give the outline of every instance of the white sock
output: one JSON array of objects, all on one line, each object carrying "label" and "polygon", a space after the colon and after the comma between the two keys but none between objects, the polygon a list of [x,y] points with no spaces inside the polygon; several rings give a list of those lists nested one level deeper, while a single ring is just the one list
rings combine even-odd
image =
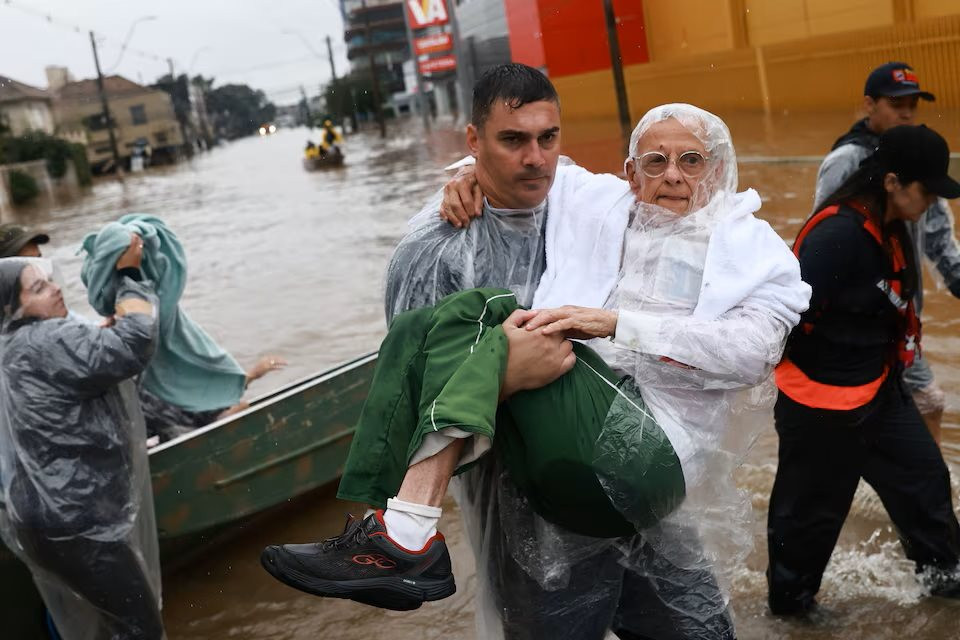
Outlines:
[{"label": "white sock", "polygon": [[420,550],[426,545],[427,541],[437,533],[437,527],[443,508],[407,502],[391,497],[387,502],[387,508],[382,515],[389,536],[402,547],[414,551]]}]

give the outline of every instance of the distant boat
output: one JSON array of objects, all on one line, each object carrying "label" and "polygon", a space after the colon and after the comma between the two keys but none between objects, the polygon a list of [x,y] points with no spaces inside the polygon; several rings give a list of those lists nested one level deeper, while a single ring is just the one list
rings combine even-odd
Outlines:
[{"label": "distant boat", "polygon": [[310,171],[343,166],[344,162],[344,155],[338,146],[334,146],[325,156],[303,157],[303,165],[305,170]]},{"label": "distant boat", "polygon": [[[236,522],[340,478],[358,417],[371,382],[377,354],[372,353],[292,383],[252,401],[248,409],[151,449],[149,455],[162,563],[168,568],[186,546],[194,547]],[[6,633],[19,640],[46,639],[42,618],[42,606],[27,569],[0,543],[0,616]]]}]

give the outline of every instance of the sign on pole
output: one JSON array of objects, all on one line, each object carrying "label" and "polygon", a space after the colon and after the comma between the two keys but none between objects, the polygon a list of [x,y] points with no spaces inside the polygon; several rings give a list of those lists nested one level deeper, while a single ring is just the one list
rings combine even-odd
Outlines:
[{"label": "sign on pole", "polygon": [[406,0],[407,10],[411,28],[415,30],[425,28],[430,26],[446,24],[449,20],[446,4],[445,0]]},{"label": "sign on pole", "polygon": [[457,63],[454,55],[445,55],[440,57],[431,58],[419,62],[420,71],[425,74],[449,71],[456,69]]},{"label": "sign on pole", "polygon": [[441,33],[430,35],[413,39],[414,49],[416,55],[442,52],[451,50],[453,45],[452,36],[448,33]]}]

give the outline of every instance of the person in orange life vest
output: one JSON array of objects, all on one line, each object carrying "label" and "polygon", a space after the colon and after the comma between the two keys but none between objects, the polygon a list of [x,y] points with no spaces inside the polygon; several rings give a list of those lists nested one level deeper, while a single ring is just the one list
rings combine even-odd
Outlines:
[{"label": "person in orange life vest", "polygon": [[894,126],[880,136],[878,149],[839,188],[823,200],[801,230],[794,244],[803,280],[814,288],[810,308],[789,338],[785,357],[775,372],[779,391],[774,418],[779,439],[779,463],[768,512],[769,607],[777,615],[806,613],[815,605],[815,597],[861,476],[876,490],[896,527],[904,550],[933,595],[960,597],[960,528],[953,510],[949,471],[901,376],[920,350],[920,324],[913,306],[914,293],[921,284],[905,223],[917,220],[937,197],[960,198],[960,185],[948,176],[949,150],[943,138],[925,126]]}]

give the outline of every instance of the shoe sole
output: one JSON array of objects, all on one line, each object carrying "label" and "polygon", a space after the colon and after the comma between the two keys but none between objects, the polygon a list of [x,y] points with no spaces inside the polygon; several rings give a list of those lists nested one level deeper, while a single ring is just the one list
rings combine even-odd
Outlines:
[{"label": "shoe sole", "polygon": [[443,579],[414,579],[395,577],[373,578],[342,581],[330,581],[288,569],[288,573],[280,573],[277,566],[273,564],[267,554],[263,553],[260,558],[262,567],[275,578],[288,586],[315,596],[348,599],[363,604],[396,611],[408,611],[418,609],[424,602],[440,600],[452,595],[457,591],[453,574]]}]

